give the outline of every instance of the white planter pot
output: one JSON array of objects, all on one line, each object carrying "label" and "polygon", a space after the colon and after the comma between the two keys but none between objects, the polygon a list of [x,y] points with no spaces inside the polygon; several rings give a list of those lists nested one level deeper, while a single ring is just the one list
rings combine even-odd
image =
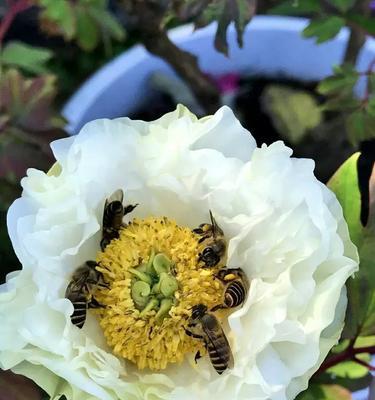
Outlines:
[{"label": "white planter pot", "polygon": [[[307,40],[301,37],[301,32],[308,23],[306,19],[287,17],[256,16],[248,26],[244,35],[244,46],[241,50],[237,45],[234,29],[229,29],[228,35],[230,54],[228,59],[213,48],[213,39],[216,27],[214,24],[193,33],[192,25],[183,26],[170,31],[170,37],[178,46],[198,56],[200,66],[203,71],[216,75],[232,71],[260,74],[264,76],[285,76],[303,80],[319,80],[331,74],[332,66],[341,63],[349,34],[348,29],[343,29],[335,39],[317,46],[312,39]],[[64,107],[63,114],[68,122],[69,133],[77,133],[84,124],[91,120],[104,117],[111,118],[128,115],[135,110],[149,98],[149,75],[156,71],[166,71],[172,74],[172,70],[160,59],[151,55],[141,46],[137,45],[116,58],[102,68],[86,81]],[[375,41],[369,39],[360,54],[357,66],[358,70],[365,70],[375,56]],[[360,86],[356,90],[363,90]]]}]

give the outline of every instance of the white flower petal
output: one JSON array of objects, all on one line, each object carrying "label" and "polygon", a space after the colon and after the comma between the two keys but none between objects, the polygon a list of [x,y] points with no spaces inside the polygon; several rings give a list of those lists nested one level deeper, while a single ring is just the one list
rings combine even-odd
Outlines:
[{"label": "white flower petal", "polygon": [[[24,268],[20,274],[11,276],[7,284],[0,288],[0,316],[5,322],[0,328],[0,366],[25,374],[37,382],[54,398],[63,393],[70,399],[90,400],[95,398],[108,400],[157,399],[256,399],[289,400],[306,387],[308,381],[340,335],[346,303],[344,284],[357,268],[358,258],[356,250],[350,240],[340,205],[333,194],[313,176],[313,161],[291,158],[291,150],[281,142],[256,149],[254,139],[238,122],[230,109],[223,107],[214,116],[198,119],[182,105],[176,110],[151,123],[124,118],[94,121],[86,125],[78,136],[54,142],[52,148],[58,163],[49,175],[32,169],[23,180],[24,195],[11,206],[8,216],[9,233],[17,254]],[[140,203],[131,216],[165,215],[193,228],[207,220],[210,208],[228,240],[228,267],[242,267],[252,282],[244,306],[232,313],[224,327],[230,342],[235,360],[235,368],[218,377],[206,356],[195,364],[193,355],[178,366],[171,366],[159,373],[142,372],[111,354],[95,317],[89,314],[83,330],[71,325],[72,304],[63,297],[72,272],[85,260],[95,259],[99,246],[104,200],[120,187],[124,190],[126,203]]]}]

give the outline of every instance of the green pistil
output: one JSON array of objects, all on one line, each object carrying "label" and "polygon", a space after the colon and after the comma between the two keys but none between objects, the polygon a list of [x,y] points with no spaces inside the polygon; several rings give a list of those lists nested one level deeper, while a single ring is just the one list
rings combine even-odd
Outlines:
[{"label": "green pistil", "polygon": [[168,314],[173,304],[174,295],[178,287],[178,283],[174,275],[174,265],[168,257],[162,253],[156,254],[153,250],[147,263],[145,263],[136,268],[130,268],[129,271],[134,275],[134,279],[132,283],[131,292],[132,298],[137,308],[141,311],[140,315],[145,316],[149,311],[156,310],[156,319],[157,323],[161,323]]}]

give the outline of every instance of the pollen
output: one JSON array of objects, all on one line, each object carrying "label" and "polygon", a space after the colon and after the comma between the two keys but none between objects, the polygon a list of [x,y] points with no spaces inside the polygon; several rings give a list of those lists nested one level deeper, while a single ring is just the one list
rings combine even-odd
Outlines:
[{"label": "pollen", "polygon": [[187,354],[199,352],[204,353],[204,343],[187,335],[185,331],[190,320],[192,307],[200,303],[204,304],[210,309],[220,302],[222,292],[220,283],[215,277],[218,268],[204,269],[197,261],[201,246],[198,242],[199,238],[190,228],[177,225],[175,221],[163,217],[157,218],[151,217],[144,219],[135,219],[121,229],[119,238],[114,240],[97,256],[98,270],[102,272],[108,287],[98,287],[95,297],[102,306],[94,311],[98,318],[106,339],[114,354],[132,362],[140,369],[163,370],[171,363],[181,363]]}]

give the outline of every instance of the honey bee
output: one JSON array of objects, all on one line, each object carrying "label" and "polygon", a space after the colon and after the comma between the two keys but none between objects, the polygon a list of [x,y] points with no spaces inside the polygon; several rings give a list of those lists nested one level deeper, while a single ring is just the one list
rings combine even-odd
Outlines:
[{"label": "honey bee", "polygon": [[217,223],[213,216],[211,211],[209,211],[211,222],[211,224],[202,224],[197,228],[192,231],[201,236],[198,243],[202,243],[206,241],[206,245],[198,257],[198,261],[202,261],[205,267],[213,267],[217,265],[225,254],[226,250],[226,242],[224,237],[224,233]]},{"label": "honey bee", "polygon": [[[191,321],[188,326],[188,328],[196,328],[198,333],[193,332],[188,329],[185,329],[186,334],[194,338],[203,340],[211,362],[217,373],[221,374],[228,368],[233,368],[233,357],[229,343],[221,326],[217,318],[211,313],[207,312],[207,307],[203,304],[199,304],[194,306],[192,310]],[[196,360],[201,357],[199,351],[194,358]]]},{"label": "honey bee", "polygon": [[71,320],[74,325],[81,329],[85,323],[87,311],[88,308],[97,308],[101,306],[92,295],[92,292],[96,286],[109,287],[104,281],[102,273],[96,270],[97,263],[94,261],[86,261],[83,265],[78,268],[73,274],[72,278],[68,285],[64,296],[71,301],[75,310],[71,316]]},{"label": "honey bee", "polygon": [[103,220],[102,237],[100,245],[103,252],[105,248],[113,239],[117,239],[119,236],[119,231],[122,225],[123,217],[127,214],[131,212],[136,208],[138,204],[124,206],[123,203],[124,194],[122,190],[118,188],[105,202],[103,216]]},{"label": "honey bee", "polygon": [[223,304],[214,307],[211,311],[215,311],[221,308],[233,308],[243,304],[246,299],[250,284],[244,272],[241,268],[230,268],[221,270],[214,276],[222,281],[225,286],[224,294],[223,299]]}]

